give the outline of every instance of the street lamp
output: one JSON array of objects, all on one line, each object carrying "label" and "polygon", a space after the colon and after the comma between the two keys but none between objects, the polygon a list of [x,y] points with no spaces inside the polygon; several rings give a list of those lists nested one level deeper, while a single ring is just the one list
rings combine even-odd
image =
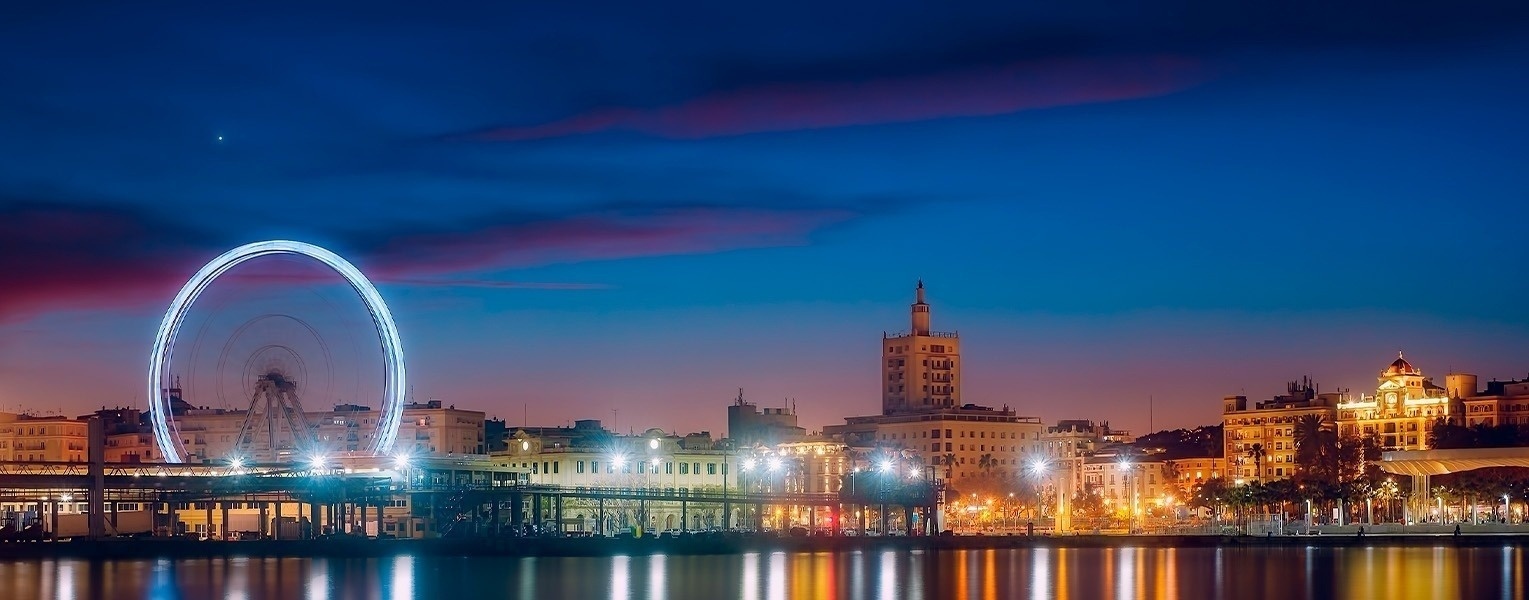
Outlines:
[{"label": "street lamp", "polygon": [[1132,468],[1132,464],[1128,457],[1122,457],[1119,462],[1120,467],[1123,472],[1123,483],[1127,489],[1127,506],[1126,506],[1128,517],[1127,528],[1127,532],[1132,533],[1134,526],[1134,490],[1130,483],[1130,472]]}]

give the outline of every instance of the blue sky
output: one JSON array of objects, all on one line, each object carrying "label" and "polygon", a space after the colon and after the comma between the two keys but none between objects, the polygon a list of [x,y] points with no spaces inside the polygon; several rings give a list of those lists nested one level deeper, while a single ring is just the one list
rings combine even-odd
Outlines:
[{"label": "blue sky", "polygon": [[[544,423],[622,413],[620,426],[722,431],[723,405],[739,387],[764,404],[795,398],[809,428],[877,410],[878,333],[904,329],[913,280],[928,282],[937,328],[960,330],[966,343],[966,399],[1052,419],[1093,418],[1145,430],[1150,395],[1158,427],[1214,422],[1222,394],[1270,395],[1307,373],[1329,388],[1365,389],[1399,348],[1430,375],[1465,369],[1488,379],[1526,375],[1525,250],[1514,232],[1527,215],[1529,9],[1519,3],[1218,3],[1191,1],[1110,3],[864,4],[541,4],[181,5],[26,8],[0,28],[0,224],[0,406],[76,410],[141,403],[141,374],[163,306],[197,266],[231,246],[273,236],[307,240],[343,253],[379,282],[403,329],[415,394]],[[256,285],[273,292],[221,315],[226,330],[261,312],[296,312],[348,339],[355,315],[310,301],[334,287],[279,264],[225,285],[231,298]],[[346,365],[345,379],[374,367]]]}]

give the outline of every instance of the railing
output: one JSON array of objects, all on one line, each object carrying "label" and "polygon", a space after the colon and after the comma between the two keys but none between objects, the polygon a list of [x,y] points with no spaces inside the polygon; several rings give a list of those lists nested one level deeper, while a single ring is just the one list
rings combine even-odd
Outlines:
[{"label": "railing", "polygon": [[[924,337],[943,338],[955,339],[960,337],[957,332],[947,332],[931,331],[921,335]],[[897,339],[911,337],[914,335],[911,331],[901,331],[893,333],[884,333],[884,339]]]}]

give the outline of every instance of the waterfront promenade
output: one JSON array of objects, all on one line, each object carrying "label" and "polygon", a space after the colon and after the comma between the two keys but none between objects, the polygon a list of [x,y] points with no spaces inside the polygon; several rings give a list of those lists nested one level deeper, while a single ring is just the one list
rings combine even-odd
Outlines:
[{"label": "waterfront promenade", "polygon": [[475,555],[512,556],[603,556],[663,554],[676,555],[735,554],[753,552],[834,552],[900,550],[929,551],[1003,549],[1042,547],[1056,548],[1333,547],[1529,547],[1529,533],[1480,533],[1455,536],[1452,530],[1415,528],[1406,534],[1248,536],[1234,535],[1085,535],[1039,536],[791,537],[745,534],[704,534],[675,538],[535,538],[384,540],[344,538],[314,540],[229,542],[150,538],[52,543],[0,543],[0,560],[21,560],[59,557],[117,559],[166,557],[175,558],[242,556],[259,557],[369,557],[403,555],[466,556]]}]

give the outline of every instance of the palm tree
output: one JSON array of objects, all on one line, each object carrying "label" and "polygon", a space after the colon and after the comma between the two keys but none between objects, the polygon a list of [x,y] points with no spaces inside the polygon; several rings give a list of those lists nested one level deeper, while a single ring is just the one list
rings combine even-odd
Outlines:
[{"label": "palm tree", "polygon": [[952,453],[946,453],[942,458],[946,467],[946,477],[947,481],[953,480],[953,469],[957,459],[956,455]]},{"label": "palm tree", "polygon": [[1253,443],[1247,450],[1247,454],[1255,463],[1255,472],[1254,481],[1260,481],[1263,475],[1263,461],[1266,455],[1264,447],[1261,443]]},{"label": "palm tree", "polygon": [[986,474],[990,474],[991,470],[995,466],[997,461],[994,459],[992,454],[983,454],[979,459],[977,465]]}]

